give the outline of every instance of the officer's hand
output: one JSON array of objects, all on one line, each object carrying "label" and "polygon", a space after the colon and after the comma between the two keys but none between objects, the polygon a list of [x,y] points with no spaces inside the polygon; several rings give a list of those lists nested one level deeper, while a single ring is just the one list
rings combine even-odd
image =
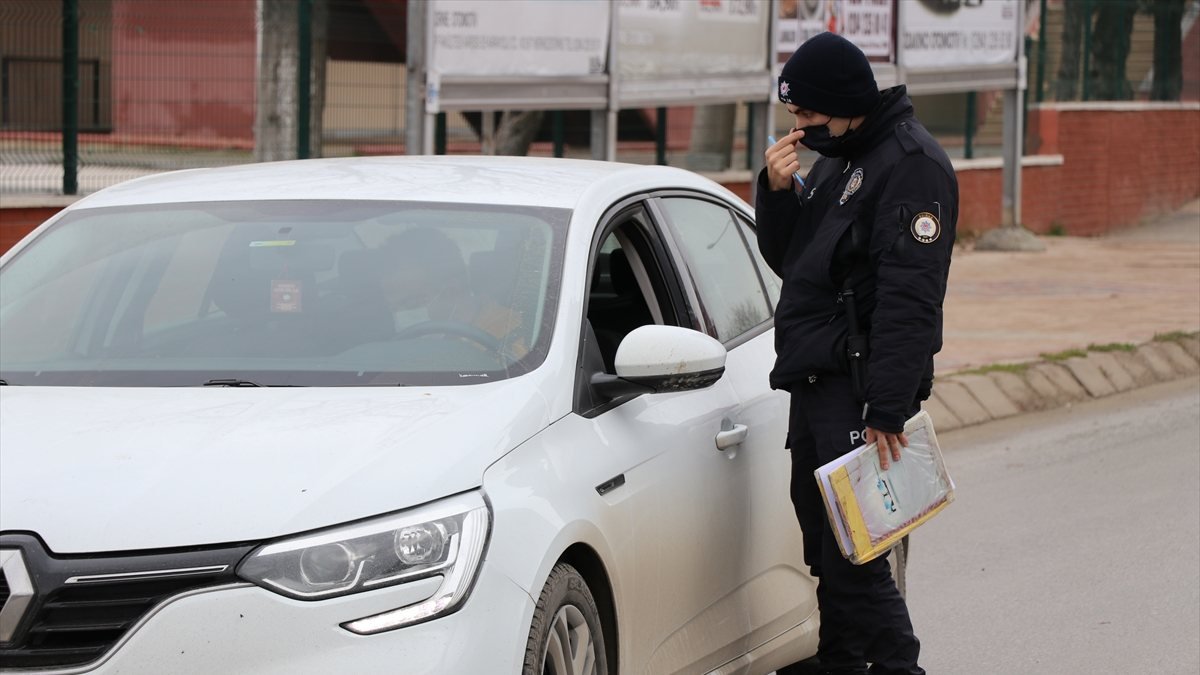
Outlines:
[{"label": "officer's hand", "polygon": [[889,469],[889,459],[899,462],[901,458],[901,449],[908,446],[908,440],[904,432],[893,434],[880,431],[867,426],[865,439],[868,444],[873,442],[877,443],[880,465],[881,469],[885,470]]},{"label": "officer's hand", "polygon": [[794,130],[766,150],[764,157],[768,180],[771,190],[785,190],[790,189],[793,181],[792,175],[800,169],[796,152],[796,144],[804,135],[803,130]]}]

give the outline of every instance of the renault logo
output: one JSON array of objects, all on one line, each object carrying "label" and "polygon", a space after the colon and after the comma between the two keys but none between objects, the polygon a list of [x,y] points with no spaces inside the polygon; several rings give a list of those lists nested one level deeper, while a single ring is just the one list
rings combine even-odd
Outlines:
[{"label": "renault logo", "polygon": [[0,644],[12,642],[19,625],[34,596],[34,588],[21,551],[17,549],[0,549],[0,567],[9,588],[9,595],[0,608]]}]

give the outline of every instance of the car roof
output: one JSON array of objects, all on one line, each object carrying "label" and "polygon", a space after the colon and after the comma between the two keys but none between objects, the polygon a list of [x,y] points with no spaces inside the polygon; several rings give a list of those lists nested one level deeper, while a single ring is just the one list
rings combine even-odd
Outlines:
[{"label": "car roof", "polygon": [[702,189],[732,196],[715,183],[691,172],[676,168],[573,159],[494,156],[383,156],[271,162],[169,172],[131,180],[98,192],[76,203],[72,209],[183,202],[302,199],[405,200],[575,208],[586,195],[611,196],[649,189],[678,188]]}]

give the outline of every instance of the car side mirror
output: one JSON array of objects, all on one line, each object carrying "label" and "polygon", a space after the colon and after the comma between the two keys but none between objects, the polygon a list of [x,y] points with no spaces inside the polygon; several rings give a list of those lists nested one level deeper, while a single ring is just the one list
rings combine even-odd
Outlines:
[{"label": "car side mirror", "polygon": [[727,351],[720,342],[707,335],[689,328],[658,325],[646,325],[633,330],[620,342],[615,357],[616,375],[600,374],[594,375],[591,382],[600,394],[610,399],[637,393],[663,393],[702,389],[715,383],[723,375]]}]

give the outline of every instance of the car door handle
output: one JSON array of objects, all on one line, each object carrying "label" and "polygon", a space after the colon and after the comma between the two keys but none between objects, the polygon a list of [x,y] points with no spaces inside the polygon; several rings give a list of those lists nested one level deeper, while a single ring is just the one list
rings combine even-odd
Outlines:
[{"label": "car door handle", "polygon": [[728,448],[744,441],[748,434],[748,426],[741,424],[731,424],[728,429],[723,429],[716,435],[715,440],[717,449],[723,451]]}]

